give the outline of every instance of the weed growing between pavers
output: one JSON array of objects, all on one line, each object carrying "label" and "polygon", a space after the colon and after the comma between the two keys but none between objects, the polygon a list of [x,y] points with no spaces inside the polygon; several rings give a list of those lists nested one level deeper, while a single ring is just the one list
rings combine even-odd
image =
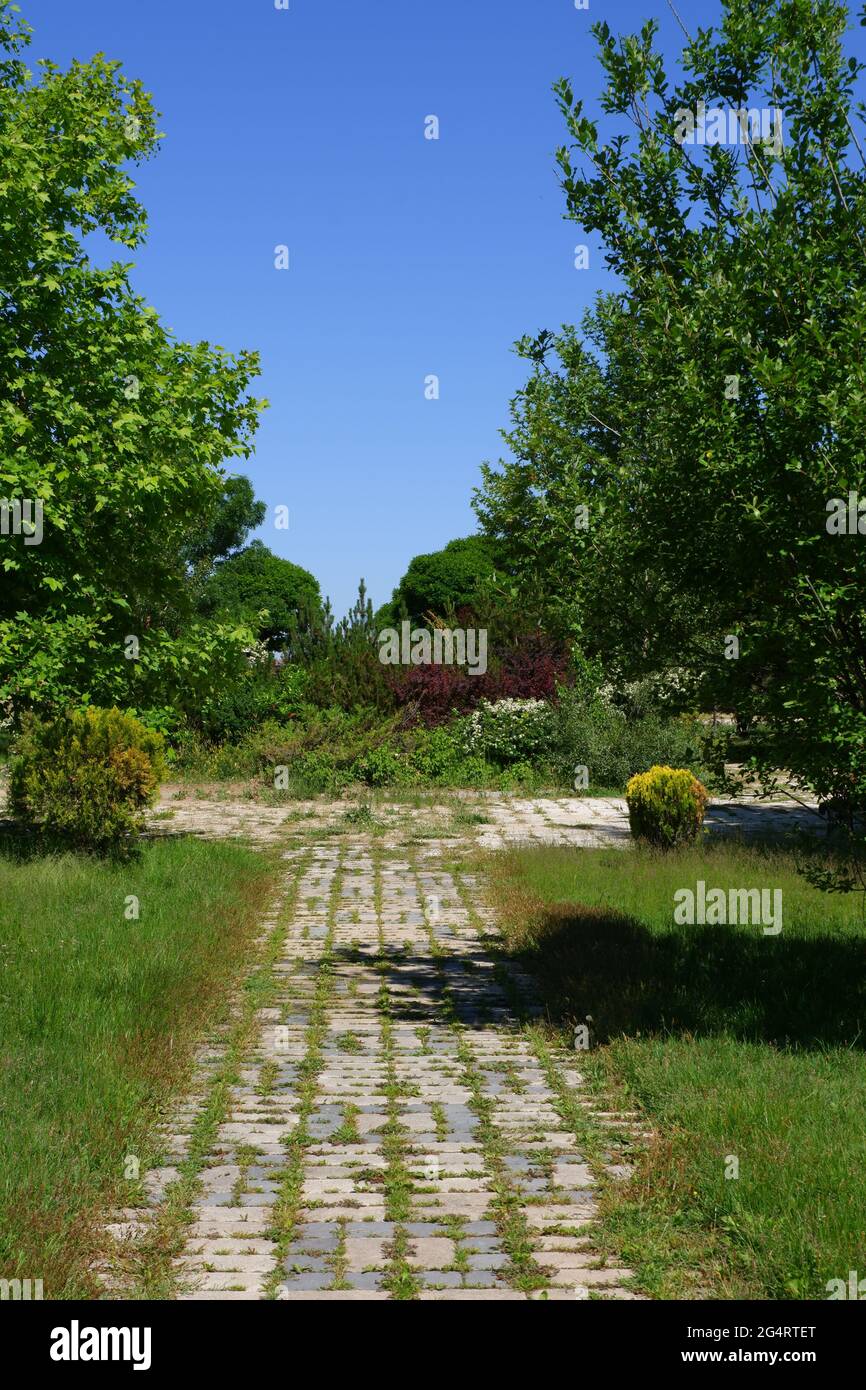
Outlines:
[{"label": "weed growing between pavers", "polygon": [[318,964],[316,982],[305,1039],[306,1051],[298,1070],[297,1089],[299,1104],[296,1126],[286,1140],[287,1164],[273,1211],[273,1238],[275,1242],[275,1268],[266,1285],[267,1295],[273,1298],[278,1296],[285,1279],[284,1264],[298,1229],[300,1211],[303,1204],[303,1189],[306,1151],[314,1141],[309,1131],[309,1121],[315,1105],[318,1087],[318,1076],[322,1069],[322,1050],[327,1031],[327,1011],[333,989],[333,952],[334,918],[342,881],[339,868],[333,876],[327,906],[327,930]]},{"label": "weed growing between pavers", "polygon": [[385,1219],[396,1224],[388,1258],[388,1269],[384,1282],[395,1300],[413,1299],[421,1286],[406,1258],[409,1242],[405,1224],[411,1217],[410,1197],[413,1185],[406,1164],[407,1143],[401,1123],[398,1102],[401,1091],[394,1058],[391,1004],[388,983],[389,962],[382,925],[382,900],[381,861],[378,856],[374,861],[375,883],[375,905],[378,922],[378,955],[376,965],[382,976],[377,1002],[381,1020],[381,1046],[386,1068],[386,1093],[387,1121],[383,1131],[383,1151],[386,1162],[384,1190],[385,1190]]},{"label": "weed growing between pavers", "polygon": [[123,1296],[145,1299],[169,1299],[177,1296],[185,1281],[173,1261],[183,1248],[195,1198],[202,1192],[201,1177],[229,1106],[241,1063],[256,1028],[256,1014],[273,997],[274,983],[272,967],[282,948],[286,921],[294,907],[294,894],[304,865],[299,864],[277,913],[277,920],[241,992],[239,1012],[231,1024],[225,1043],[225,1054],[194,1120],[186,1155],[178,1164],[178,1178],[169,1185],[144,1238],[128,1249],[122,1262],[118,1258],[118,1270],[129,1291]]},{"label": "weed growing between pavers", "polygon": [[[494,1218],[510,1263],[504,1274],[513,1287],[526,1292],[545,1286],[544,1276],[534,1260],[525,1220],[522,1216],[520,1198],[510,1185],[502,1158],[503,1149],[500,1137],[491,1119],[493,1102],[484,1093],[471,1048],[463,1035],[464,1031],[457,1016],[449,983],[443,978],[444,1020],[457,1038],[457,1053],[462,1069],[462,1078],[472,1095],[470,1106],[478,1118],[478,1136],[486,1166],[491,1176]],[[431,953],[434,958],[440,958],[443,952],[434,935],[425,904],[425,921],[428,928]]]}]

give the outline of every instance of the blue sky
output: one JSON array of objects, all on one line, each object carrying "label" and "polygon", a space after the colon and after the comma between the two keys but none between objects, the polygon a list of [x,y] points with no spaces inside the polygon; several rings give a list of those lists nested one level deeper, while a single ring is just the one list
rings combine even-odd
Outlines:
[{"label": "blue sky", "polygon": [[[260,350],[264,370],[256,392],[270,399],[247,470],[269,508],[289,506],[289,531],[266,525],[259,534],[274,550],[313,571],[340,615],[353,601],[361,574],[376,605],[388,598],[411,558],[476,529],[469,498],[482,460],[500,457],[509,399],[526,374],[511,347],[519,335],[576,321],[606,277],[592,241],[590,270],[573,268],[579,228],[564,219],[553,154],[565,137],[550,85],[567,74],[593,115],[602,81],[589,25],[604,17],[614,30],[633,31],[651,14],[659,19],[664,48],[679,53],[680,34],[664,0],[590,1],[590,11],[577,11],[572,0],[294,0],[286,12],[267,0],[18,0],[35,33],[31,54],[64,63],[103,50],[152,92],[166,137],[159,155],[136,173],[150,221],[149,241],[136,255],[135,284],[179,337]],[[686,0],[677,6],[690,29],[710,20],[715,7]],[[290,247],[290,271],[274,270],[275,245]],[[441,123],[438,142],[424,139],[424,119],[434,113]],[[430,373],[440,378],[440,399],[426,401],[423,384]]]}]

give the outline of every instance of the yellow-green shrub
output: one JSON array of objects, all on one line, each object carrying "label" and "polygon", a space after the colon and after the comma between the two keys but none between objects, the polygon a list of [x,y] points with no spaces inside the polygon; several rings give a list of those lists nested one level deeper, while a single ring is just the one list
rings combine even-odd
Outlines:
[{"label": "yellow-green shrub", "polygon": [[664,848],[694,841],[700,835],[708,797],[706,789],[689,770],[656,765],[645,772],[634,776],[628,781],[626,793],[631,831],[634,837]]},{"label": "yellow-green shrub", "polygon": [[78,848],[114,853],[128,850],[135,835],[143,828],[143,809],[153,801],[165,771],[162,736],[150,730],[133,717],[115,709],[88,708],[82,711],[72,711],[46,722],[27,716],[15,746],[10,775],[9,807],[13,816],[27,827],[58,838]]}]

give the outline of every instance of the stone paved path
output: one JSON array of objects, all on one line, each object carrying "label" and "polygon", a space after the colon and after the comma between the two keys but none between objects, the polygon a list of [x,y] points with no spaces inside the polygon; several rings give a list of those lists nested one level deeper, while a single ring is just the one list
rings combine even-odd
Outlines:
[{"label": "stone paved path", "polygon": [[[280,913],[266,925],[259,946],[269,959],[270,993],[252,1018],[247,1042],[231,1064],[231,1029],[243,1026],[241,1015],[202,1052],[194,1096],[173,1123],[165,1168],[148,1176],[149,1207],[122,1213],[112,1229],[120,1251],[160,1229],[173,1229],[177,1254],[170,1271],[170,1296],[181,1299],[492,1299],[628,1297],[629,1270],[603,1267],[591,1243],[597,1184],[564,1116],[569,1104],[592,1111],[573,1052],[549,1050],[538,1030],[520,1028],[537,1010],[529,979],[496,965],[476,885],[429,851],[415,859],[388,852],[371,840],[367,845],[324,844],[288,851],[285,897]],[[177,1225],[177,1207],[191,1207],[192,1223]]]},{"label": "stone paved path", "polygon": [[[624,846],[630,839],[627,805],[623,797],[557,797],[509,798],[494,795],[482,805],[492,824],[479,830],[477,840],[481,847],[495,849],[517,841],[529,841],[586,846]],[[706,830],[715,835],[741,834],[747,837],[780,834],[800,826],[822,831],[827,827],[816,811],[789,800],[760,802],[753,800],[724,801],[714,800],[708,807],[705,819]]]},{"label": "stone paved path", "polygon": [[[458,807],[465,813],[460,838],[472,837],[480,847],[495,849],[513,843],[526,841],[584,846],[621,846],[629,840],[628,815],[624,797],[541,796],[532,797],[480,792],[452,792],[432,795],[427,805],[373,803],[375,813],[392,833],[385,843],[394,846],[416,825],[437,817],[447,819]],[[354,802],[325,800],[293,801],[274,806],[247,799],[210,799],[183,788],[166,787],[150,825],[161,833],[194,833],[209,836],[245,837],[258,844],[279,841],[290,827],[329,830],[342,823]],[[827,827],[817,812],[794,801],[714,800],[709,805],[705,823],[711,834],[777,834],[801,826],[823,831]],[[465,819],[474,813],[478,824],[469,828]]]},{"label": "stone paved path", "polygon": [[[614,1151],[591,1168],[575,1137],[589,1124],[612,1136],[633,1133],[636,1116],[599,1113],[576,1066],[580,1054],[553,1047],[533,1021],[540,1010],[530,981],[495,951],[495,930],[475,882],[455,867],[461,849],[524,841],[620,846],[628,839],[624,803],[618,799],[470,796],[422,807],[375,804],[373,829],[344,802],[262,807],[248,801],[177,802],[169,831],[246,835],[254,840],[290,843],[281,900],[262,928],[256,965],[224,1028],[202,1047],[192,1092],[166,1129],[164,1166],[145,1176],[146,1201],[117,1214],[109,1232],[114,1244],[103,1272],[107,1296],[234,1300],[634,1298],[628,1269],[605,1267],[592,1242],[599,1181],[628,1175]],[[794,804],[713,803],[708,821],[718,833],[786,828],[810,816]]]}]

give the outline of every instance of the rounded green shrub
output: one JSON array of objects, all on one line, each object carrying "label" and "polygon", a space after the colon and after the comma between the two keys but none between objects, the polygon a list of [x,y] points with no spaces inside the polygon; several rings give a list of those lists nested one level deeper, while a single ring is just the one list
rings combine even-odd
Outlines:
[{"label": "rounded green shrub", "polygon": [[411,774],[405,759],[401,757],[399,751],[387,744],[383,744],[368,751],[353,764],[349,776],[371,787],[379,787],[401,784],[411,780]]},{"label": "rounded green shrub", "polygon": [[429,612],[443,615],[475,602],[483,581],[492,579],[498,563],[498,548],[496,542],[484,536],[473,535],[448,542],[442,550],[417,556],[412,559],[391,600],[376,616],[380,626],[388,626],[399,621],[404,611],[414,623],[422,621]]},{"label": "rounded green shrub", "polygon": [[60,839],[77,848],[106,853],[126,853],[144,824],[144,809],[153,802],[165,771],[162,736],[121,710],[92,708],[70,712],[45,722],[29,715],[16,742],[10,770],[9,806],[13,817],[26,827]]},{"label": "rounded green shrub", "polygon": [[669,848],[696,840],[701,832],[708,796],[706,789],[689,770],[656,765],[630,779],[627,785],[626,796],[631,831],[634,837],[663,848]]},{"label": "rounded green shrub", "polygon": [[495,701],[482,700],[465,722],[464,736],[467,753],[479,755],[491,762],[503,766],[520,763],[529,763],[548,753],[553,735],[553,714],[550,704],[540,699],[503,698]]},{"label": "rounded green shrub", "polygon": [[626,710],[615,705],[606,694],[585,695],[579,690],[565,690],[553,712],[555,727],[552,760],[562,781],[571,785],[578,765],[587,766],[591,787],[611,789],[622,786],[632,777],[658,765],[677,767],[701,765],[705,762],[700,728],[687,720],[671,717],[660,709],[637,704]]}]

